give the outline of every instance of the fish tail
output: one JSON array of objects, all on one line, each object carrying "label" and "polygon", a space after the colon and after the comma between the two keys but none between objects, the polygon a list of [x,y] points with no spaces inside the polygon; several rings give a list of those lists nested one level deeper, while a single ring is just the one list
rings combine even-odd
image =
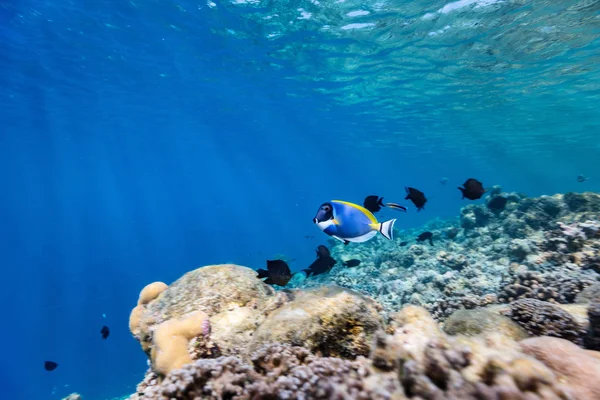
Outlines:
[{"label": "fish tail", "polygon": [[259,279],[264,278],[269,276],[268,271],[263,269],[258,269],[256,272],[258,273],[258,277]]},{"label": "fish tail", "polygon": [[383,202],[383,197],[380,197],[378,200],[378,205],[385,207],[384,203]]},{"label": "fish tail", "polygon": [[462,195],[462,199],[466,198],[464,196],[464,191],[466,190],[460,187],[457,188],[461,191]]},{"label": "fish tail", "polygon": [[403,206],[396,203],[387,203],[386,206],[393,209],[399,210],[405,212],[407,212],[407,208]]},{"label": "fish tail", "polygon": [[392,219],[387,221],[380,223],[378,229],[379,231],[383,236],[389,240],[393,240],[393,229],[396,219]]}]

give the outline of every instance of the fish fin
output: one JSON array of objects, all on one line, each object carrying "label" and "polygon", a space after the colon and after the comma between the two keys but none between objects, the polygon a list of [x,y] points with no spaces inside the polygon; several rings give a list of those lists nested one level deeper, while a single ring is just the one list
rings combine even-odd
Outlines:
[{"label": "fish fin", "polygon": [[345,240],[344,241],[344,246],[347,246],[350,242],[351,241]]},{"label": "fish fin", "polygon": [[378,203],[377,204],[383,207],[385,207],[384,203],[383,202],[383,197],[381,197],[378,199]]},{"label": "fish fin", "polygon": [[263,281],[263,282],[267,284],[274,284],[274,282],[269,278]]},{"label": "fish fin", "polygon": [[268,271],[263,269],[258,269],[256,272],[258,273],[258,277],[259,279],[264,278],[269,276]]},{"label": "fish fin", "polygon": [[403,206],[396,203],[387,203],[386,206],[390,208],[405,212],[407,212],[407,208]]},{"label": "fish fin", "polygon": [[465,198],[464,193],[465,195],[465,189],[460,187],[457,188],[461,191],[462,195],[462,198],[460,199],[464,199]]},{"label": "fish fin", "polygon": [[335,219],[332,219],[334,225],[339,225],[340,223],[337,219],[333,218]]},{"label": "fish fin", "polygon": [[429,242],[432,247],[434,245],[433,242],[432,238],[429,238]]},{"label": "fish fin", "polygon": [[392,219],[381,223],[380,222],[379,231],[385,238],[389,240],[393,240],[393,229],[396,219]]},{"label": "fish fin", "polygon": [[332,237],[340,241],[345,242],[346,242],[346,240],[334,235],[331,235]]}]

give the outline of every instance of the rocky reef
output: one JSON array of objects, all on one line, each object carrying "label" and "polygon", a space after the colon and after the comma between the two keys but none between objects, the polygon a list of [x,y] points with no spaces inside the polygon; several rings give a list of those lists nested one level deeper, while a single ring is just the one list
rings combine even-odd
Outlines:
[{"label": "rocky reef", "polygon": [[[600,196],[591,193],[548,196],[533,199],[494,188],[484,205],[469,205],[462,210],[460,219],[453,221],[434,221],[421,230],[403,231],[393,243],[377,239],[362,245],[333,246],[332,255],[339,260],[360,259],[360,266],[349,268],[339,262],[329,273],[306,279],[296,276],[285,289],[265,285],[250,268],[227,264],[202,267],[188,273],[170,285],[155,281],[142,290],[130,317],[130,330],[148,356],[149,368],[132,399],[511,399],[600,399],[600,285],[598,281],[600,248]],[[433,245],[415,243],[405,247],[398,245],[426,230],[433,232]]]},{"label": "rocky reef", "polygon": [[[600,276],[600,195],[593,193],[571,193],[529,198],[517,193],[503,193],[499,187],[494,187],[483,205],[468,205],[461,210],[460,218],[453,220],[433,220],[421,229],[399,231],[394,241],[377,238],[365,244],[344,246],[332,241],[331,255],[338,260],[359,259],[362,264],[356,268],[347,268],[339,261],[329,274],[308,279],[294,278],[290,284],[298,289],[332,283],[358,291],[372,297],[386,310],[395,311],[408,304],[421,305],[430,311],[436,320],[443,321],[457,309],[472,309],[494,304],[507,304],[520,299],[533,299],[558,304],[577,303],[577,296],[598,281]],[[413,240],[423,231],[432,231],[434,246]],[[503,197],[502,209],[487,207],[496,197]],[[399,246],[407,240],[408,246]]]}]

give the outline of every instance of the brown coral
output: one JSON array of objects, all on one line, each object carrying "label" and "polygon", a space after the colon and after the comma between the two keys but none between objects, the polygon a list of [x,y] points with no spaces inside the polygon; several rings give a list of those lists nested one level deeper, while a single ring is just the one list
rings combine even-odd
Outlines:
[{"label": "brown coral", "polygon": [[550,336],[563,338],[576,343],[581,343],[584,332],[583,328],[572,315],[557,306],[547,302],[533,299],[520,299],[510,304],[510,309],[504,314],[523,327],[530,335],[537,336]]},{"label": "brown coral", "polygon": [[374,301],[349,290],[334,286],[327,286],[316,289],[298,292],[294,292],[292,300],[273,312],[269,316],[256,330],[252,345],[255,350],[265,343],[275,342],[288,343],[294,345],[301,345],[327,356],[331,355],[346,358],[353,358],[359,355],[368,355],[373,333],[382,328],[383,322],[378,313],[377,305]]}]

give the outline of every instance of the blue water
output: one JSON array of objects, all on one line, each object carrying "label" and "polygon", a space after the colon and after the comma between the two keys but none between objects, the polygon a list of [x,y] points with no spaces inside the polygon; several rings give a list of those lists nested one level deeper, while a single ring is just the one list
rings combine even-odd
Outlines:
[{"label": "blue water", "polygon": [[[405,184],[423,190],[430,199],[424,212],[401,215],[396,228],[419,226],[430,219],[455,217],[464,204],[456,187],[469,177],[533,196],[569,191],[600,190],[600,112],[599,3],[567,1],[554,6],[534,1],[401,2],[307,1],[276,2],[106,1],[100,2],[11,0],[0,3],[0,261],[3,273],[0,375],[3,399],[58,399],[76,390],[88,400],[105,399],[132,393],[145,372],[146,358],[128,331],[128,316],[143,285],[158,280],[170,283],[190,269],[209,264],[231,262],[258,268],[279,254],[288,257],[294,270],[305,268],[314,258],[314,248],[327,239],[310,221],[321,203],[333,198],[359,202],[368,194],[380,194],[390,201],[403,202]],[[51,374],[42,368],[44,359],[60,363]],[[99,330],[105,324],[111,327],[110,339],[101,341]],[[591,178],[582,184],[575,180],[579,173]],[[380,219],[399,215],[386,209]]]}]

